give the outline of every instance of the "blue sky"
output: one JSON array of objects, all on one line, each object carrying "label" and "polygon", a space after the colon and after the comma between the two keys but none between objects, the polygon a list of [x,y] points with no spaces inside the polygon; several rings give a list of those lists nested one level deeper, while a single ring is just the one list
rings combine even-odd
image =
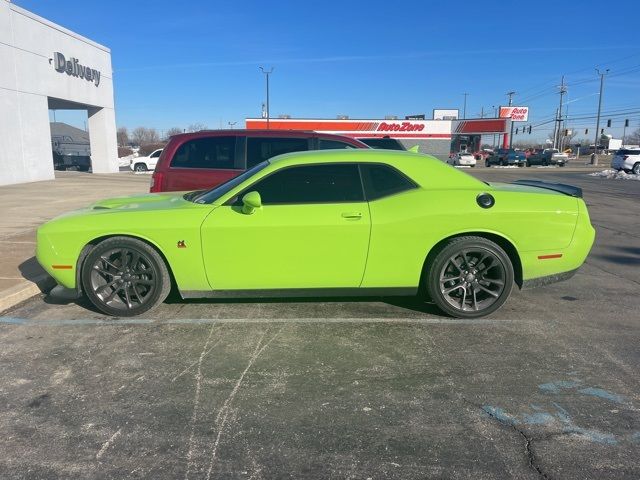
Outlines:
[{"label": "blue sky", "polygon": [[[514,104],[530,105],[530,123],[540,124],[553,116],[558,102],[557,87],[564,73],[568,84],[569,115],[590,116],[597,110],[598,79],[594,67],[610,68],[603,99],[604,118],[613,118],[613,134],[620,132],[623,118],[630,118],[632,129],[640,126],[640,38],[638,26],[640,9],[635,1],[618,1],[606,5],[599,1],[455,1],[295,1],[145,1],[14,0],[16,4],[112,48],[117,124],[131,128],[141,125],[163,129],[202,123],[214,129],[235,121],[240,127],[247,116],[259,116],[265,88],[259,65],[275,68],[271,80],[271,116],[287,113],[295,117],[333,118],[340,113],[356,118],[379,118],[388,114],[431,113],[433,108],[463,108],[463,92],[468,92],[467,117],[474,117],[493,105],[506,104],[506,91],[515,90]],[[595,119],[580,119],[573,122],[582,135],[589,125],[591,138]],[[535,127],[536,135],[545,135],[552,124]]]}]

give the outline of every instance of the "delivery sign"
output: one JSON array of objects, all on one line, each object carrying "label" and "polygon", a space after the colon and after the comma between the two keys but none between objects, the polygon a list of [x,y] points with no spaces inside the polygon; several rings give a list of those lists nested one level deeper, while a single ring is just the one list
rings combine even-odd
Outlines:
[{"label": "delivery sign", "polygon": [[524,122],[528,121],[528,111],[529,107],[513,106],[500,106],[499,118],[509,118],[515,122]]}]

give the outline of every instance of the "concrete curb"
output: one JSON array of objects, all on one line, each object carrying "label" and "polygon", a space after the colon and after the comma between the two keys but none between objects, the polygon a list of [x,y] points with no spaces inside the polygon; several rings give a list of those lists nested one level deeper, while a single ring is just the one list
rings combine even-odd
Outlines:
[{"label": "concrete curb", "polygon": [[24,301],[54,287],[56,283],[54,279],[48,275],[43,275],[36,278],[32,281],[27,280],[23,280],[18,284],[7,289],[0,291],[0,313],[4,312]]}]

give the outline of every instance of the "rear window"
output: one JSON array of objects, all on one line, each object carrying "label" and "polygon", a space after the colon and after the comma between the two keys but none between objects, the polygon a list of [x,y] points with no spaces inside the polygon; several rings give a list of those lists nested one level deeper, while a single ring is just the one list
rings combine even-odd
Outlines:
[{"label": "rear window", "polygon": [[216,137],[198,138],[186,141],[177,150],[171,162],[171,167],[186,168],[230,169],[241,169],[242,165],[237,165],[235,151],[236,139],[233,135],[228,137]]},{"label": "rear window", "polygon": [[621,149],[616,152],[616,155],[640,155],[640,149],[633,150],[625,149]]},{"label": "rear window", "polygon": [[371,147],[376,149],[399,150],[405,150],[402,144],[398,141],[394,139],[388,138],[359,138],[359,140]]},{"label": "rear window", "polygon": [[360,167],[367,197],[368,200],[373,200],[398,193],[418,187],[416,184],[403,174],[390,166],[378,164],[361,164]]},{"label": "rear window", "polygon": [[299,151],[305,151],[309,150],[309,138],[285,138],[263,137],[247,137],[247,168],[251,167],[278,155]]}]

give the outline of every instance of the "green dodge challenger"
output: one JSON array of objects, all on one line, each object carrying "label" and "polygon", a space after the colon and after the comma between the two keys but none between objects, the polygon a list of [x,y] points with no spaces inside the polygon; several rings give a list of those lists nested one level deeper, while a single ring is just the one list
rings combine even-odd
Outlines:
[{"label": "green dodge challenger", "polygon": [[147,311],[164,301],[173,285],[183,298],[206,297],[285,297],[425,295],[447,314],[462,318],[475,318],[494,312],[506,301],[515,283],[521,288],[569,278],[584,261],[591,248],[595,234],[579,187],[535,181],[521,181],[511,184],[485,183],[430,156],[404,152],[365,150],[338,150],[287,154],[259,164],[214,189],[185,193],[148,194],[104,200],[54,219],[38,228],[37,259],[61,286],[84,293],[100,311],[117,316],[133,316]]}]

